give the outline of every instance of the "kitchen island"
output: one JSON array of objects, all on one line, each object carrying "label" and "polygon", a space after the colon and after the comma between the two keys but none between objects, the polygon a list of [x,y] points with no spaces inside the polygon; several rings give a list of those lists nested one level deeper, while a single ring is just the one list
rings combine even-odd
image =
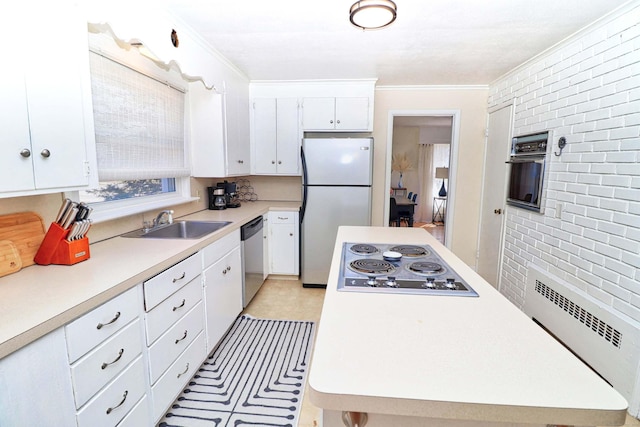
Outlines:
[{"label": "kitchen island", "polygon": [[[310,400],[323,410],[323,427],[345,426],[341,419],[343,411],[367,413],[366,427],[463,426],[541,426],[549,425],[608,426],[624,425],[627,403],[623,397],[427,232],[423,229],[378,227],[340,227],[338,234],[309,376]],[[477,297],[338,291],[344,242],[428,245],[478,293]]]}]

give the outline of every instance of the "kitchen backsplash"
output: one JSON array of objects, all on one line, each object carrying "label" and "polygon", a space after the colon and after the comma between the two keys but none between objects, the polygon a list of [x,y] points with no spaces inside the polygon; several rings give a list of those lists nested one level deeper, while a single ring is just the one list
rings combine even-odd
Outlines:
[{"label": "kitchen backsplash", "polygon": [[[242,177],[226,178],[229,181],[235,181],[241,178],[245,178],[249,180],[259,200],[290,201],[301,201],[301,177],[246,176]],[[28,211],[32,211],[42,216],[46,229],[53,222],[64,197],[63,193],[54,193],[43,195],[9,198],[0,200],[0,215],[5,214]],[[89,241],[93,243],[110,238],[141,227],[143,220],[152,220],[158,212],[154,211],[142,214],[138,214],[102,223],[94,224],[88,235]],[[175,212],[175,217],[187,215],[207,208],[207,187],[223,181],[224,178],[191,178],[191,192],[193,196],[200,195],[200,200],[171,207]]]}]

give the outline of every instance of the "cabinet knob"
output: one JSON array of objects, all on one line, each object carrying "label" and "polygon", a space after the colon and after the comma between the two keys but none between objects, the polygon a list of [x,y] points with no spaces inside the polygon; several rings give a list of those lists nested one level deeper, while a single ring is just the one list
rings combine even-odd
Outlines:
[{"label": "cabinet knob", "polygon": [[337,124],[340,124],[340,120],[337,120]]},{"label": "cabinet knob", "polygon": [[278,164],[282,164],[282,161],[278,161]]},{"label": "cabinet knob", "polygon": [[289,233],[290,236],[293,236],[293,233]]},{"label": "cabinet knob", "polygon": [[330,120],[330,124],[333,124],[335,122],[332,120]]},{"label": "cabinet knob", "polygon": [[20,151],[20,155],[25,158],[26,158],[30,157],[31,153],[30,150],[25,148],[26,149],[24,149]]},{"label": "cabinet knob", "polygon": [[47,149],[43,149],[40,154],[41,154],[42,157],[46,158],[50,157],[51,154],[49,150]]},{"label": "cabinet knob", "polygon": [[272,160],[272,164],[275,164],[275,161]]},{"label": "cabinet knob", "polygon": [[494,214],[500,215],[502,212],[502,210],[500,209],[494,209]]},{"label": "cabinet knob", "polygon": [[242,164],[245,162],[242,160],[238,160],[238,163]]}]

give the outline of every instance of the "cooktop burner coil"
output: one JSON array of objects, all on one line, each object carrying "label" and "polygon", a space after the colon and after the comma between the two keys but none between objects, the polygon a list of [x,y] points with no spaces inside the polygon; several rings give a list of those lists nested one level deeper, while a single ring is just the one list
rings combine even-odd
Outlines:
[{"label": "cooktop burner coil", "polygon": [[398,245],[390,248],[389,250],[401,253],[403,256],[416,258],[417,257],[422,257],[430,255],[429,251],[423,247],[414,245]]},{"label": "cooktop burner coil", "polygon": [[349,250],[354,253],[356,254],[363,255],[370,255],[379,253],[380,251],[376,246],[369,244],[356,244],[351,246],[350,246]]},{"label": "cooktop burner coil", "polygon": [[377,275],[386,275],[395,273],[396,267],[391,263],[383,260],[370,258],[366,258],[362,259],[358,259],[354,260],[349,264],[349,268],[353,271],[370,276]]},{"label": "cooktop burner coil", "polygon": [[446,270],[441,264],[434,262],[413,262],[409,264],[408,263],[407,268],[414,273],[422,275],[431,275],[442,274],[446,272]]}]

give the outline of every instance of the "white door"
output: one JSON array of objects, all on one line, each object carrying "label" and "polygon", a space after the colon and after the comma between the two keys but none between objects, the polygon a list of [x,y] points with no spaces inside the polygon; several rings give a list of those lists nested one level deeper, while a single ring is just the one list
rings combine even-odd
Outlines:
[{"label": "white door", "polygon": [[477,272],[497,289],[499,284],[499,270],[506,191],[507,160],[509,156],[513,111],[513,106],[510,104],[489,114],[488,135],[484,170],[483,191],[477,258]]}]

